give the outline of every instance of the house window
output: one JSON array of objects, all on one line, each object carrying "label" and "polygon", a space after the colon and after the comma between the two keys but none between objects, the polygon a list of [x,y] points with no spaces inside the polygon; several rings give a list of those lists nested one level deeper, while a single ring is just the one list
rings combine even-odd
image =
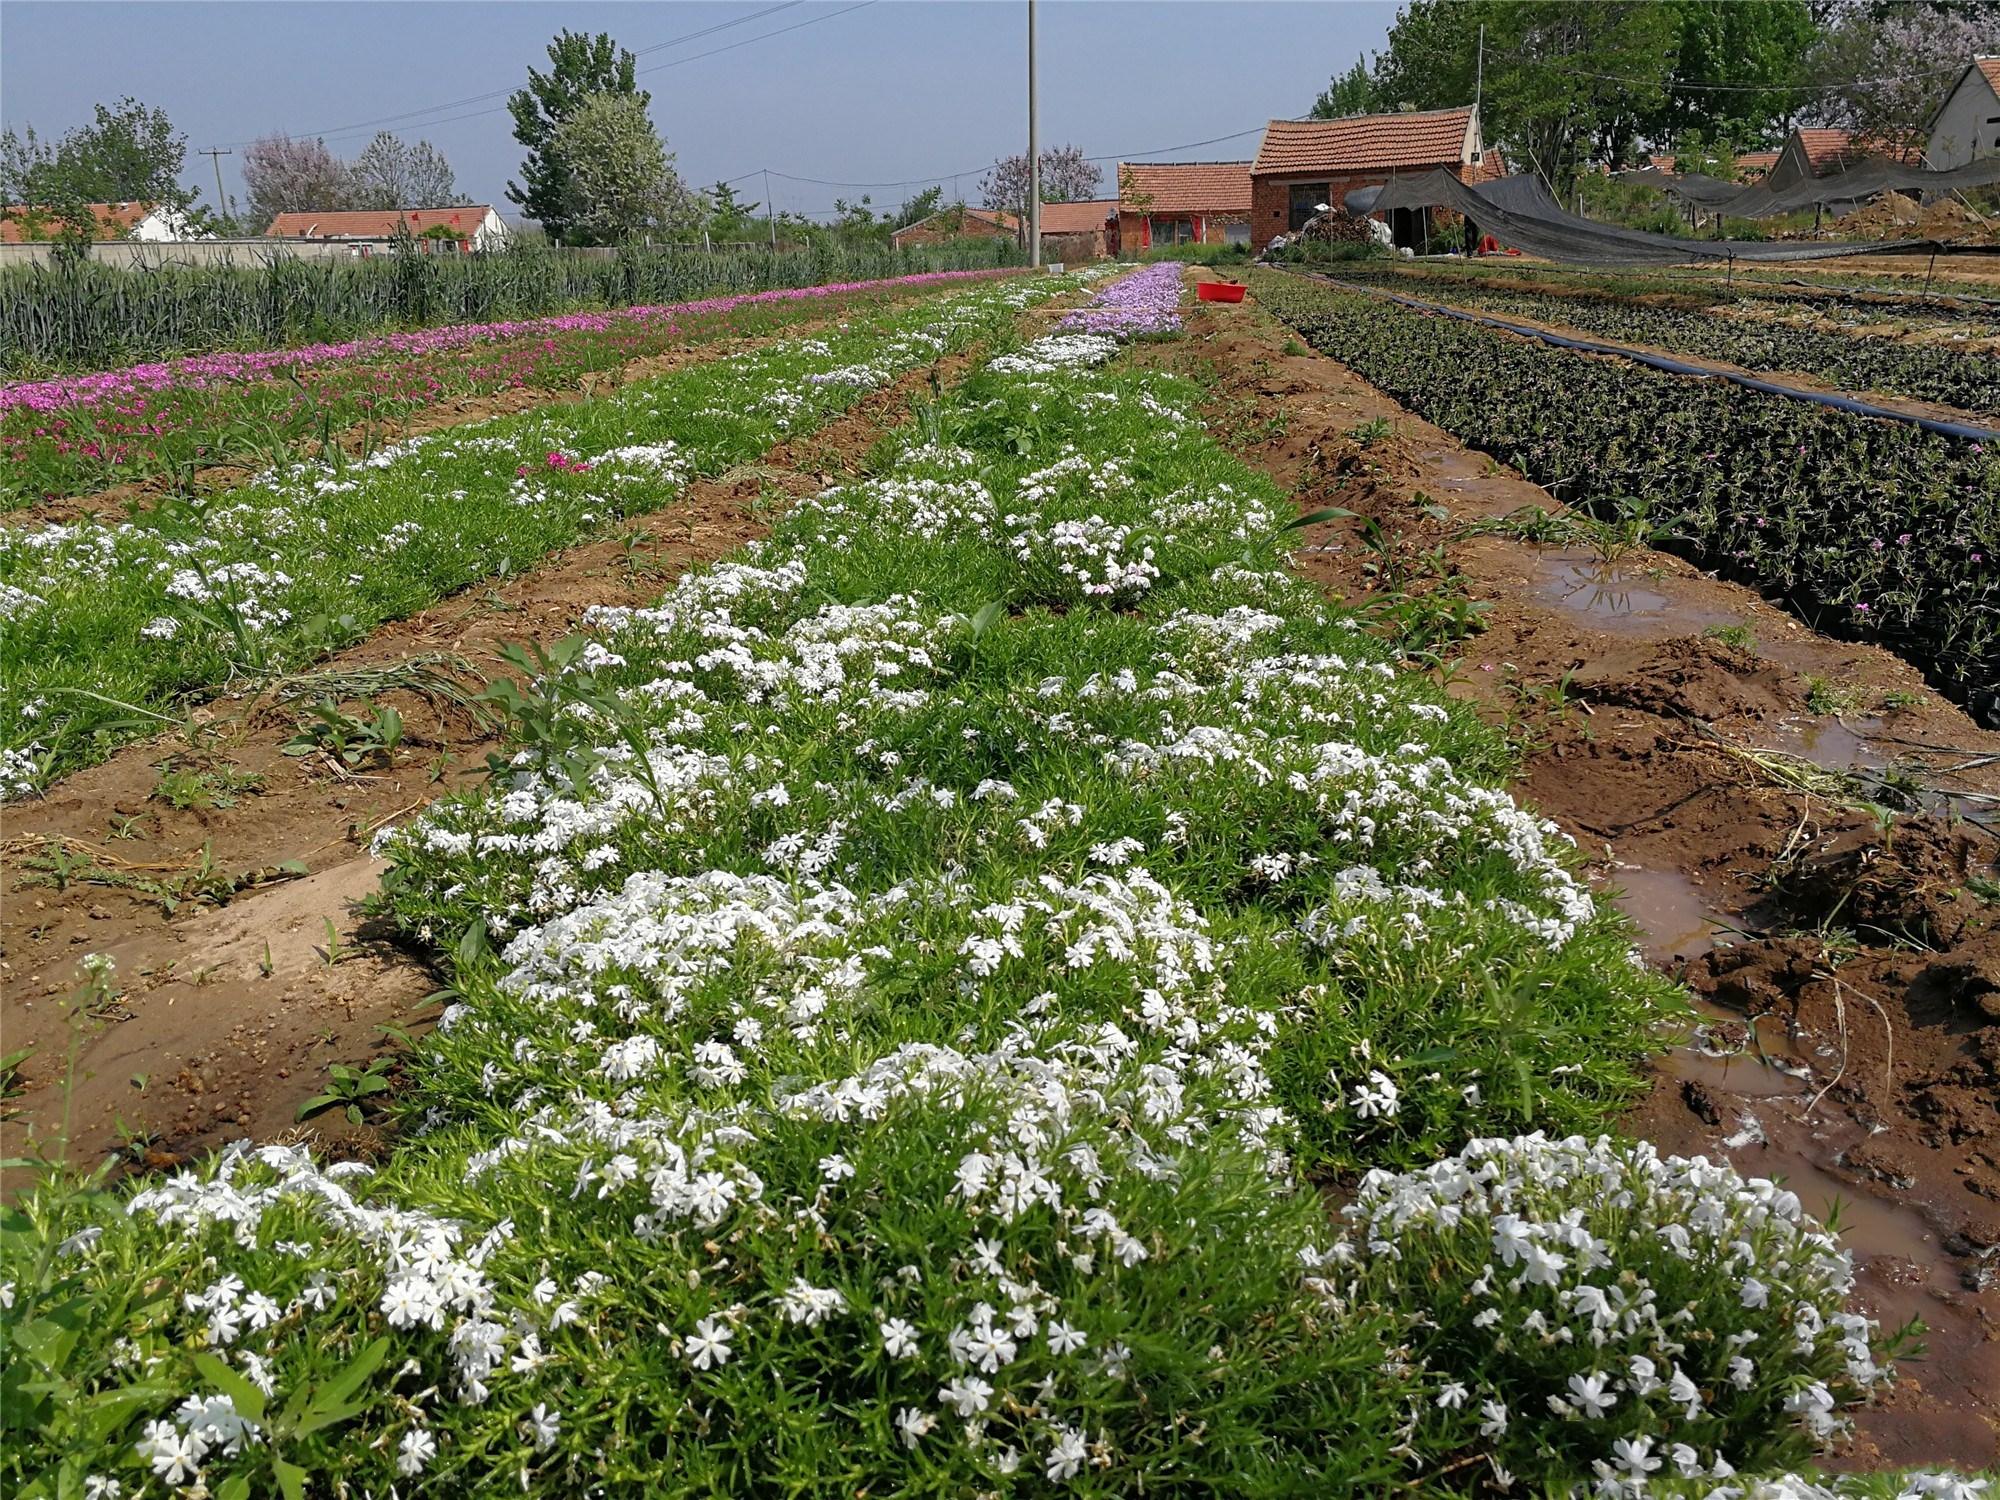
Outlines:
[{"label": "house window", "polygon": [[1194,238],[1192,219],[1154,216],[1150,219],[1152,243],[1169,245],[1193,242]]},{"label": "house window", "polygon": [[1290,205],[1288,231],[1296,231],[1320,211],[1319,205],[1330,203],[1329,184],[1322,183],[1295,184],[1290,187]]},{"label": "house window", "polygon": [[1248,245],[1251,239],[1250,226],[1247,220],[1232,220],[1224,224],[1224,243],[1230,245]]}]

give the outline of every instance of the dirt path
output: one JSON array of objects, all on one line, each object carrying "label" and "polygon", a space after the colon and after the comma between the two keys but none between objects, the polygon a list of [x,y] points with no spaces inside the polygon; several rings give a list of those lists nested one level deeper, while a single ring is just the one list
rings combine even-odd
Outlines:
[{"label": "dirt path", "polygon": [[[136,745],[55,785],[44,799],[9,807],[0,859],[0,980],[6,992],[4,1054],[30,1048],[19,1090],[0,1113],[0,1157],[21,1157],[29,1143],[86,1164],[121,1148],[131,1160],[161,1168],[234,1138],[313,1139],[337,1155],[371,1155],[385,1144],[373,1123],[350,1124],[337,1109],[295,1125],[297,1107],[326,1084],[329,1064],[395,1070],[402,1043],[386,1027],[419,1032],[433,1015],[437,977],[420,957],[392,945],[356,910],[381,873],[366,849],[372,832],[479,776],[493,741],[481,719],[462,706],[401,687],[374,696],[404,714],[404,744],[388,762],[348,771],[327,757],[286,755],[302,703],[224,699],[203,709],[191,731]],[[567,550],[526,575],[473,588],[382,630],[324,664],[324,672],[350,674],[447,653],[470,664],[469,682],[510,674],[496,653],[507,642],[552,642],[572,632],[591,604],[647,602],[689,565],[720,556],[762,533],[776,509],[857,471],[867,451],[936,381],[955,382],[976,356],[953,355],[866,397],[844,416],[712,481],[697,482],[670,508],[642,521],[640,541],[605,538]],[[164,799],[163,767],[221,788],[218,805],[176,808]],[[213,901],[187,900],[173,916],[135,881],[178,886],[206,867]],[[84,954],[110,954],[117,994],[76,1005]],[[1055,315],[1048,304],[1023,316],[1029,328]]]},{"label": "dirt path", "polygon": [[[871,309],[902,305],[950,291],[963,283],[942,284],[850,294],[829,304],[811,304],[821,315],[784,323],[770,331],[746,334],[706,333],[697,325],[690,343],[578,375],[575,386],[522,387],[450,396],[403,413],[388,421],[356,424],[333,437],[332,443],[354,457],[419,435],[541,407],[560,406],[605,395],[623,385],[659,377],[693,365],[716,361],[782,341],[819,334]],[[82,495],[40,501],[0,512],[0,524],[37,528],[50,523],[67,523],[88,516],[112,516],[159,499],[183,485],[163,474]],[[184,482],[184,487],[201,495],[249,484],[259,471],[258,467],[223,463],[198,470]],[[300,458],[311,458],[321,450],[317,442],[302,442],[297,449]]]},{"label": "dirt path", "polygon": [[1883,1406],[1864,1413],[1848,1463],[1994,1462],[2000,1450],[2000,910],[1998,885],[1993,834],[1937,816],[1899,818],[1888,832],[1815,768],[1864,768],[1923,783],[1932,807],[1993,815],[2000,790],[2000,734],[1981,731],[1888,652],[1820,637],[1743,587],[1708,578],[1674,557],[1641,549],[1608,566],[1590,550],[1555,550],[1462,528],[1532,505],[1561,512],[1551,495],[1415,417],[1340,365],[1306,350],[1252,304],[1199,310],[1181,344],[1158,346],[1152,357],[1216,375],[1211,428],[1294,493],[1302,509],[1340,505],[1380,524],[1385,544],[1370,547],[1355,520],[1308,529],[1297,565],[1339,597],[1380,602],[1388,578],[1412,595],[1457,588],[1485,607],[1486,629],[1457,646],[1450,680],[1523,746],[1519,793],[1578,839],[1593,878],[1641,925],[1648,958],[1687,979],[1711,1024],[1706,1051],[1748,1050],[1728,1061],[1691,1047],[1670,1054],[1627,1127],[1674,1152],[1725,1157],[1749,1173],[1785,1177],[1816,1213],[1840,1200],[1868,1309],[1891,1325],[1922,1315],[1932,1353]]}]

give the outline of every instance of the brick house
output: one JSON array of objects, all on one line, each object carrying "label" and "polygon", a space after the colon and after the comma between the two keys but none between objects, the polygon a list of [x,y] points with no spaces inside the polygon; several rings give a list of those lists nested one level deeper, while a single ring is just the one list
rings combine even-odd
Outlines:
[{"label": "brick house", "polygon": [[[1357,116],[1325,121],[1272,120],[1249,172],[1252,192],[1251,243],[1260,251],[1277,235],[1295,232],[1324,205],[1339,210],[1349,190],[1386,183],[1392,176],[1443,168],[1469,185],[1505,175],[1499,153],[1485,151],[1476,107]],[[1398,209],[1390,227],[1398,244],[1418,245],[1426,233],[1420,209]]]},{"label": "brick house", "polygon": [[1072,202],[1042,204],[1040,212],[1040,229],[1044,260],[1080,262],[1104,258],[1109,250],[1108,228],[1119,206],[1115,200],[1083,200]]},{"label": "brick house", "polygon": [[1115,254],[1133,254],[1155,246],[1182,243],[1213,244],[1248,244],[1250,240],[1251,185],[1249,161],[1179,163],[1119,163]]},{"label": "brick house", "polygon": [[490,205],[454,205],[429,208],[279,213],[266,231],[266,237],[352,242],[360,255],[395,242],[400,225],[421,242],[433,242],[461,250],[497,250],[504,246],[511,232]]},{"label": "brick house", "polygon": [[890,237],[892,246],[899,249],[909,246],[935,244],[957,239],[994,238],[1018,239],[1021,231],[1019,221],[1015,214],[958,204],[944,209],[893,232]]}]

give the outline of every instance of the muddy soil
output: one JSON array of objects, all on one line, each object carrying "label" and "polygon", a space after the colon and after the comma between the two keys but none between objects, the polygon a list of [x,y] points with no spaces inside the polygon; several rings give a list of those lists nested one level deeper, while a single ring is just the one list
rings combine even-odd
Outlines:
[{"label": "muddy soil", "polygon": [[[1576,838],[1594,882],[1635,919],[1646,956],[1689,982],[1708,1027],[1666,1058],[1626,1126],[1669,1151],[1726,1158],[1750,1174],[1784,1177],[1816,1213],[1839,1205],[1859,1267],[1861,1304],[1891,1326],[1922,1316],[1930,1350],[1885,1402],[1862,1413],[1846,1465],[2000,1461],[2000,901],[2000,840],[1977,822],[1999,811],[2000,739],[1925,687],[1918,671],[1881,649],[1823,638],[1748,590],[1641,547],[1615,558],[1578,543],[1544,546],[1471,529],[1529,506],[1561,514],[1551,495],[1422,421],[1248,304],[1198,307],[1185,340],[1148,353],[1213,379],[1211,429],[1294,493],[1301,510],[1339,505],[1381,525],[1383,545],[1369,546],[1357,519],[1307,529],[1295,564],[1335,595],[1366,605],[1389,595],[1460,591],[1482,606],[1485,629],[1449,649],[1448,685],[1507,729],[1523,758],[1516,792]],[[1902,795],[1927,808],[1882,824],[1860,804]]]},{"label": "muddy soil", "polygon": [[[378,1121],[389,1093],[374,1095],[358,1126],[333,1108],[296,1123],[299,1106],[326,1086],[329,1065],[379,1066],[393,1083],[405,1036],[420,1034],[433,1017],[439,980],[422,955],[397,947],[358,910],[382,871],[367,849],[371,834],[453,789],[477,782],[494,741],[481,717],[461,705],[399,688],[374,697],[404,714],[404,744],[388,762],[349,770],[328,757],[287,755],[310,685],[291,698],[222,699],[198,711],[192,732],[134,745],[8,812],[0,871],[0,986],[5,990],[3,1054],[29,1049],[18,1092],[0,1110],[0,1158],[40,1153],[89,1164],[114,1151],[125,1161],[163,1168],[232,1139],[311,1140],[335,1155],[373,1155],[385,1145]],[[720,556],[762,533],[777,508],[857,472],[869,449],[936,382],[955,382],[974,356],[951,356],[865,398],[844,416],[714,480],[694,483],[669,509],[642,519],[638,546],[610,537],[569,549],[517,578],[476,586],[377,633],[322,666],[343,673],[448,653],[467,687],[511,673],[497,653],[508,642],[554,642],[573,631],[591,604],[648,602],[689,565]],[[233,784],[216,806],[175,808],[162,799],[162,768],[227,777]],[[113,993],[84,996],[81,958],[99,952],[114,959]],[[156,888],[180,889],[204,867],[219,873],[170,914]],[[1053,316],[1047,309],[1025,315],[1027,327]]]},{"label": "muddy soil", "polygon": [[[541,407],[560,406],[605,395],[625,384],[652,379],[689,366],[714,361],[784,340],[811,336],[836,326],[869,309],[904,304],[949,288],[945,286],[860,295],[831,305],[823,316],[801,319],[760,334],[708,333],[696,326],[687,345],[579,375],[575,387],[526,387],[454,395],[405,412],[386,422],[357,424],[331,438],[331,444],[353,457],[424,434]],[[40,526],[94,516],[116,515],[156,501],[178,489],[207,495],[253,482],[257,468],[222,463],[198,470],[181,482],[164,475],[109,487],[89,494],[44,500],[0,513],[0,525]],[[322,449],[317,440],[299,444],[300,458],[315,457]]]}]

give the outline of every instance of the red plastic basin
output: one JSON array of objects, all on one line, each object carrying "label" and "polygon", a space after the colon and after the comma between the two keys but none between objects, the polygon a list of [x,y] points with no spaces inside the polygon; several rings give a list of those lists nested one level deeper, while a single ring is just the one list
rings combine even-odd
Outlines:
[{"label": "red plastic basin", "polygon": [[1246,289],[1243,285],[1223,282],[1203,282],[1197,284],[1197,300],[1214,302],[1239,303],[1244,300]]}]

